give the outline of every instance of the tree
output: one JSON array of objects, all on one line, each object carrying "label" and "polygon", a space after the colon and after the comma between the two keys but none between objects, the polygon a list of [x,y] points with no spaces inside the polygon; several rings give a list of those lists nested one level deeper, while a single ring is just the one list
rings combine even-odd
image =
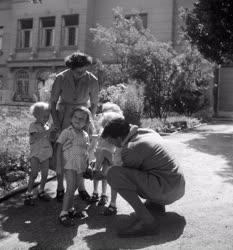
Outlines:
[{"label": "tree", "polygon": [[171,109],[171,103],[172,95],[179,72],[178,69],[178,64],[176,60],[174,60],[176,54],[169,44],[160,42],[155,40],[153,41],[142,41],[137,44],[134,49],[134,53],[130,54],[129,61],[131,66],[130,69],[130,74],[132,78],[136,79],[141,82],[145,84],[145,113],[151,117],[155,116],[161,118],[165,118]]},{"label": "tree", "polygon": [[129,69],[128,59],[134,48],[137,43],[142,40],[148,41],[154,38],[143,26],[142,21],[140,17],[137,12],[132,12],[132,17],[128,19],[125,16],[122,8],[118,7],[113,10],[113,23],[111,27],[107,28],[99,24],[98,23],[96,28],[91,28],[90,30],[94,35],[94,42],[105,45],[109,50],[115,61],[118,65],[122,75],[121,79],[124,79],[126,82],[128,78],[128,67]]},{"label": "tree", "polygon": [[194,8],[191,10],[183,10],[182,15],[185,24],[183,27],[183,31],[185,32],[185,36],[189,39],[192,44],[196,45],[199,51],[203,54],[205,58],[219,64],[233,62],[233,0],[199,0],[194,4]]}]

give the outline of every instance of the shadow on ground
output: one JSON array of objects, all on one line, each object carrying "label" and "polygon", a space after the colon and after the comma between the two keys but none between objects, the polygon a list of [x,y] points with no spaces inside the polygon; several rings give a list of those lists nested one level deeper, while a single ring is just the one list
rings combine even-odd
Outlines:
[{"label": "shadow on ground", "polygon": [[[182,235],[186,222],[184,217],[172,212],[167,213],[166,215],[160,218],[161,227],[161,231],[159,235],[151,236],[135,239],[118,239],[116,235],[116,230],[130,223],[134,216],[121,214],[117,216],[110,217],[106,217],[96,214],[96,207],[89,207],[87,210],[89,217],[84,220],[78,221],[74,227],[70,228],[65,228],[58,223],[57,217],[62,206],[54,200],[48,203],[39,202],[34,208],[23,206],[22,201],[18,198],[13,198],[10,200],[1,204],[0,205],[1,231],[3,232],[0,238],[1,240],[5,240],[15,233],[20,241],[32,246],[24,249],[44,250],[51,249],[61,250],[66,249],[71,246],[75,246],[78,249],[104,249],[109,250],[126,248],[127,249],[137,249],[149,246],[162,244],[166,242],[173,241],[180,237]],[[80,233],[79,227],[83,224],[87,224],[87,229]]]},{"label": "shadow on ground", "polygon": [[77,234],[79,224],[73,228],[65,228],[59,225],[57,217],[59,213],[61,208],[59,204],[54,200],[47,203],[39,203],[34,207],[27,207],[22,204],[22,202],[17,199],[11,199],[4,208],[1,203],[1,210],[2,220],[1,224],[5,237],[7,237],[7,233],[12,235],[13,233],[17,233],[19,241],[30,243],[34,243],[32,247],[27,249],[67,249],[71,245],[73,245],[73,239]]},{"label": "shadow on ground", "polygon": [[105,221],[106,231],[104,232],[99,232],[95,234],[84,237],[84,239],[87,243],[89,249],[93,250],[100,249],[104,250],[135,249],[139,249],[152,246],[158,245],[178,239],[183,233],[186,222],[185,218],[173,212],[169,212],[164,216],[160,216],[160,233],[157,235],[138,238],[131,238],[123,239],[117,238],[116,232],[131,223],[135,217],[132,215],[121,215],[115,216],[110,218],[102,217],[98,219],[92,220],[88,223],[89,228],[92,229],[99,228],[103,222],[103,220]]},{"label": "shadow on ground", "polygon": [[233,184],[233,134],[227,133],[217,133],[213,131],[213,133],[209,132],[206,131],[208,130],[199,130],[195,132],[200,135],[200,137],[184,142],[184,144],[188,145],[188,146],[197,150],[204,153],[210,154],[210,155],[223,157],[223,158],[226,162],[225,167],[218,169],[220,170],[215,173],[217,174],[223,178],[224,178],[224,181],[228,183]]}]

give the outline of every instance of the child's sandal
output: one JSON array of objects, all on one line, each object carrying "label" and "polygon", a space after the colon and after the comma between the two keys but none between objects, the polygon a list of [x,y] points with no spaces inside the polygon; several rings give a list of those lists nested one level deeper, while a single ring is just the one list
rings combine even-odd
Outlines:
[{"label": "child's sandal", "polygon": [[75,225],[73,218],[70,217],[68,213],[66,214],[62,214],[64,215],[59,216],[59,220],[60,224],[61,224],[66,227],[71,227]]},{"label": "child's sandal", "polygon": [[105,195],[101,195],[101,197],[98,203],[98,206],[105,206],[108,202],[108,197]]},{"label": "child's sandal", "polygon": [[82,219],[87,217],[87,213],[84,211],[79,211],[79,212],[75,210],[71,210],[73,211],[69,211],[68,214],[70,218],[74,219],[75,218]]},{"label": "child's sandal", "polygon": [[95,203],[95,202],[99,201],[99,197],[98,193],[93,193],[91,199],[91,203]]},{"label": "child's sandal", "polygon": [[106,216],[110,216],[118,214],[117,213],[117,208],[111,205],[109,205],[104,211],[103,215]]}]

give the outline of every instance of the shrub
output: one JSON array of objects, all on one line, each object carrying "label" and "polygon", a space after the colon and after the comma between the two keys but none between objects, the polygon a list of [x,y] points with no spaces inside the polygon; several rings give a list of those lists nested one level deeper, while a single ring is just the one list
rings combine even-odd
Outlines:
[{"label": "shrub", "polygon": [[185,45],[183,50],[176,58],[179,65],[180,72],[176,81],[176,86],[173,91],[172,106],[174,111],[182,114],[191,115],[197,111],[201,110],[209,104],[208,99],[206,96],[206,92],[210,85],[210,82],[213,78],[213,65],[205,59],[195,47],[191,46],[188,41],[183,41],[184,45]]},{"label": "shrub", "polygon": [[140,125],[140,121],[143,113],[143,98],[144,100],[143,91],[143,87],[139,85],[135,82],[130,81],[128,85],[120,84],[119,84],[115,86],[110,86],[101,90],[100,93],[100,102],[103,103],[110,101],[119,105],[123,111],[124,115],[126,119],[129,123],[134,124]]}]

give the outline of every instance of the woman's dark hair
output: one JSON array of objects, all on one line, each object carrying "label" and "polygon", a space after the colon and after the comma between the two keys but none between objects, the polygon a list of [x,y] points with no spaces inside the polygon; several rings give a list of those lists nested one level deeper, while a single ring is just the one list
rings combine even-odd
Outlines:
[{"label": "woman's dark hair", "polygon": [[116,118],[109,121],[104,128],[104,129],[101,136],[105,139],[108,138],[113,138],[115,139],[119,137],[124,138],[127,136],[130,130],[130,124],[127,122],[126,122],[124,118]]},{"label": "woman's dark hair", "polygon": [[90,56],[78,51],[79,52],[75,52],[65,58],[65,64],[68,68],[72,69],[84,67],[89,65],[93,64],[93,58]]}]

